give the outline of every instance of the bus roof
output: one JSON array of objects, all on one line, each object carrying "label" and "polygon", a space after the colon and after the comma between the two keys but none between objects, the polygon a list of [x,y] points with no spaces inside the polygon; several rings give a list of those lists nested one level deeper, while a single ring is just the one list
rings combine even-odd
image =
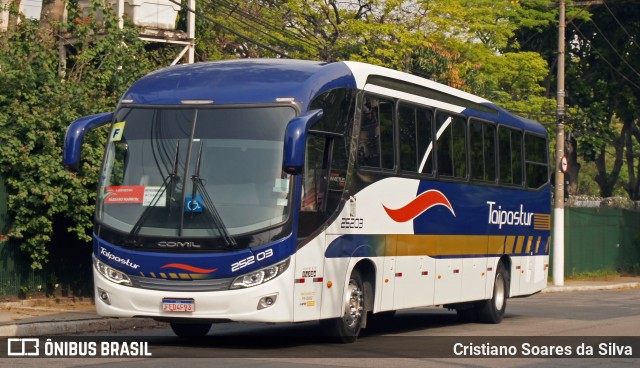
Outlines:
[{"label": "bus roof", "polygon": [[216,105],[273,103],[282,99],[293,99],[301,104],[303,111],[307,109],[309,104],[317,95],[334,88],[352,88],[365,89],[369,83],[384,89],[401,90],[406,87],[409,94],[425,92],[424,96],[435,93],[436,97],[431,96],[432,100],[447,100],[451,103],[445,106],[462,106],[457,111],[472,116],[489,120],[546,135],[545,129],[537,122],[517,116],[480,97],[417,76],[378,66],[356,62],[345,62],[327,63],[323,62],[281,59],[236,59],[229,60],[172,66],[151,73],[143,77],[133,84],[122,98],[123,102],[146,105],[179,105],[186,101],[212,101]]}]

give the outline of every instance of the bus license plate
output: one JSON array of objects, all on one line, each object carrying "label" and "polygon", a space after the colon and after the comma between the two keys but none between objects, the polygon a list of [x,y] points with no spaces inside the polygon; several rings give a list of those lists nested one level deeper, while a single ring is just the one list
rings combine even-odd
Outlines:
[{"label": "bus license plate", "polygon": [[163,311],[168,312],[195,312],[195,301],[192,299],[163,298],[162,305]]}]

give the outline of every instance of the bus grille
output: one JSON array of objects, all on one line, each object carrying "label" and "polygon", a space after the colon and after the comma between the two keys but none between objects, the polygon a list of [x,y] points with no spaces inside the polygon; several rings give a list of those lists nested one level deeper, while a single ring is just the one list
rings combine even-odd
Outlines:
[{"label": "bus grille", "polygon": [[134,287],[146,289],[169,291],[192,292],[221,291],[228,290],[234,278],[205,280],[174,280],[135,276],[129,275]]}]

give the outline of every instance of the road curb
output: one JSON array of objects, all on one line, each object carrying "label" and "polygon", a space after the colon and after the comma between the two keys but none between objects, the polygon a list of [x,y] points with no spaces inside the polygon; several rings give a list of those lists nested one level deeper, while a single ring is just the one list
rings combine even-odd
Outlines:
[{"label": "road curb", "polygon": [[132,330],[146,328],[166,326],[166,323],[159,322],[148,318],[95,318],[89,319],[24,323],[9,325],[4,325],[0,326],[0,336],[13,336],[17,337],[34,336],[61,335],[111,331]]},{"label": "road curb", "polygon": [[542,293],[551,293],[568,292],[583,291],[606,290],[625,289],[636,288],[640,288],[640,282],[634,282],[630,283],[624,283],[608,285],[593,285],[571,286],[550,286],[542,290]]}]

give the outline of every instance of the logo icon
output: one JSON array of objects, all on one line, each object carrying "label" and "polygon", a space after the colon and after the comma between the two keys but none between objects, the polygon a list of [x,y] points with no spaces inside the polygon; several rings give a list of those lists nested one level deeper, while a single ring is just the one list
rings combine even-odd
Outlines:
[{"label": "logo icon", "polygon": [[7,356],[39,356],[39,344],[40,342],[38,338],[11,338],[7,340]]},{"label": "logo icon", "polygon": [[414,199],[403,207],[395,209],[391,209],[383,205],[384,208],[390,218],[397,222],[406,222],[414,219],[431,208],[440,205],[448,208],[455,218],[456,215],[453,208],[447,197],[440,191],[434,189],[423,192]]}]

